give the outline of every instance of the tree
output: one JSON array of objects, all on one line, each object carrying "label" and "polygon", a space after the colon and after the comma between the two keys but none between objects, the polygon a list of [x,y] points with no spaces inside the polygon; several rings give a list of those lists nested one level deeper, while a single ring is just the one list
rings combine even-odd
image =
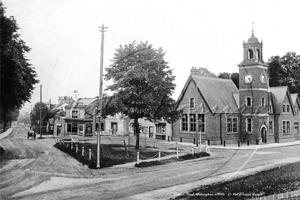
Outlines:
[{"label": "tree", "polygon": [[291,93],[298,93],[299,98],[300,96],[300,55],[296,55],[296,53],[294,52],[287,52],[284,56],[280,57],[281,56],[272,56],[269,60],[268,62],[269,66],[269,83],[271,87],[280,86],[288,86]]},{"label": "tree", "polygon": [[137,138],[135,148],[139,150],[139,140],[140,128],[138,123],[138,119],[145,118],[151,121],[164,119],[169,122],[177,120],[180,115],[180,111],[175,111],[175,101],[170,97],[174,91],[175,85],[173,82],[176,77],[172,75],[172,71],[164,59],[165,53],[162,48],[154,49],[151,44],[141,42],[139,43],[133,42],[128,45],[121,46],[117,49],[111,66],[105,69],[107,73],[105,76],[106,80],[113,80],[113,84],[107,87],[108,90],[115,92],[113,96],[111,96],[105,105],[105,109],[103,109],[103,116],[112,115],[119,113],[123,114],[134,120],[134,127]]},{"label": "tree", "polygon": [[197,69],[197,75],[211,77],[218,77],[212,72],[210,72],[207,68],[201,67],[199,67],[194,69]]},{"label": "tree", "polygon": [[25,56],[30,50],[30,49],[20,37],[20,35],[16,32],[19,28],[14,17],[5,17],[5,8],[0,0],[0,22],[1,26],[0,31],[0,55],[1,59],[0,63],[1,79],[1,103],[0,107],[1,109],[0,118],[1,122],[7,123],[6,117],[12,112],[21,108],[24,103],[30,99],[32,92],[34,88],[33,85],[37,83],[36,77],[36,73],[33,67],[29,67],[31,66]]},{"label": "tree", "polygon": [[237,88],[239,88],[239,73],[230,73],[232,74],[225,72],[223,72],[219,74],[218,77],[219,78],[227,79],[231,79],[233,81]]}]

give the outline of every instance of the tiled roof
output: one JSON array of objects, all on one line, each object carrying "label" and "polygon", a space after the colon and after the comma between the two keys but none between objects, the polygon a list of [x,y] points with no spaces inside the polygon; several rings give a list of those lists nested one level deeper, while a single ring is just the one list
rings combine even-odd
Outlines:
[{"label": "tiled roof", "polygon": [[195,74],[191,75],[192,79],[195,81],[197,86],[199,90],[202,94],[205,100],[212,111],[214,113],[239,113],[236,95],[239,92],[237,88],[231,79],[224,79],[211,77],[207,77],[195,75],[193,75]]},{"label": "tiled roof", "polygon": [[296,105],[297,97],[298,99],[298,94],[296,93],[292,93],[294,94],[291,94],[292,101],[294,106]]},{"label": "tiled roof", "polygon": [[278,86],[276,87],[271,87],[269,88],[271,93],[272,93],[274,108],[275,108],[275,112],[279,114],[280,112],[281,114],[281,108],[283,103],[288,90],[288,86]]}]

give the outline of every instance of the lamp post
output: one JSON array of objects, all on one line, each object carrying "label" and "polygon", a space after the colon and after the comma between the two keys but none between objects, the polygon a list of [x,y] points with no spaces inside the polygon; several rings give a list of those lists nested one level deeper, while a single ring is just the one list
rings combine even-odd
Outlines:
[{"label": "lamp post", "polygon": [[39,105],[40,110],[39,108],[40,114],[40,122],[39,120],[40,126],[40,137],[38,138],[42,138],[42,85],[40,85],[40,107]]}]

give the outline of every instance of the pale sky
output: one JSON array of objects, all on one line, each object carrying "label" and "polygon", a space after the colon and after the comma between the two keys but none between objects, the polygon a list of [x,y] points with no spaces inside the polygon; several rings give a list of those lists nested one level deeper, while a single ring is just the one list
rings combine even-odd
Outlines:
[{"label": "pale sky", "polygon": [[[156,48],[162,47],[166,52],[165,59],[173,70],[177,87],[172,98],[177,99],[188,77],[193,66],[206,68],[216,74],[223,72],[238,72],[237,64],[241,63],[243,50],[242,45],[251,35],[252,27],[254,21],[254,34],[263,44],[264,61],[275,55],[281,56],[290,50],[300,54],[300,0],[268,1],[256,0],[248,1],[238,0],[234,1],[220,0],[203,1],[197,0],[156,0],[149,1],[143,0],[22,0],[2,0],[6,8],[6,16],[14,16],[20,28],[21,37],[32,50],[27,55],[29,61],[35,69],[43,89],[42,97],[44,102],[50,99],[52,103],[57,103],[58,96],[72,96],[74,90],[78,90],[80,97],[93,97],[98,96],[100,67],[100,50],[101,34],[97,28],[103,24],[108,27],[105,37],[104,54],[104,67],[108,67],[111,63],[115,50],[121,45],[129,44],[133,41],[147,41]],[[40,99],[39,84],[37,84],[31,99],[31,103],[26,103],[21,112],[29,112],[31,107]]]}]

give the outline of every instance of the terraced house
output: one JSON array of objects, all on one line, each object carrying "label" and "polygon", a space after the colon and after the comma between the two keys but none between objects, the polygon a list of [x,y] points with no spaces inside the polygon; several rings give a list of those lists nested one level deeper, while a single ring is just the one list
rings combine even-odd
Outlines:
[{"label": "terraced house", "polygon": [[275,143],[293,141],[300,138],[299,129],[299,123],[300,119],[299,110],[300,107],[298,94],[291,94],[286,86],[280,87],[270,87],[269,83],[268,64],[263,61],[263,44],[252,34],[248,41],[243,43],[243,61],[238,65],[239,69],[239,90],[235,85],[231,79],[223,79],[203,76],[196,68],[191,68],[191,73],[178,99],[176,109],[183,110],[182,118],[173,124],[173,138],[187,142],[194,142],[196,138],[199,138],[200,132],[202,142],[209,140],[212,143],[216,143],[221,144],[225,141],[231,143],[235,143],[239,141],[254,143],[260,142],[267,143]]}]

